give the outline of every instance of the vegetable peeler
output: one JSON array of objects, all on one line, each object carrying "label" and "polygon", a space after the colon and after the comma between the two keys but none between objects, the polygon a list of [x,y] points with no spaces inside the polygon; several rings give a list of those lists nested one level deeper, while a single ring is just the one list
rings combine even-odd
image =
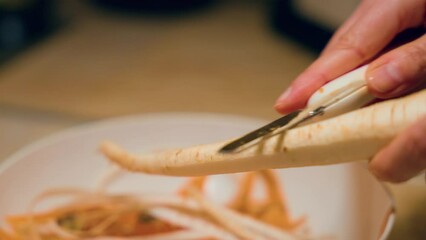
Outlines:
[{"label": "vegetable peeler", "polygon": [[361,107],[372,101],[374,98],[368,91],[365,76],[368,65],[365,65],[345,74],[326,84],[314,93],[310,98],[305,109],[295,111],[275,120],[270,123],[251,132],[223,146],[219,151],[221,153],[231,153],[243,148],[250,147],[256,145],[260,140],[264,140],[276,135],[281,134],[288,130],[314,121],[318,121],[322,120],[346,113]]}]

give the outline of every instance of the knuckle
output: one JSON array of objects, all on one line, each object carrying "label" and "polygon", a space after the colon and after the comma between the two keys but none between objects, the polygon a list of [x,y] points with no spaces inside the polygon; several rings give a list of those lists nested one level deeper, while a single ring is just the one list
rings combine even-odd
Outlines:
[{"label": "knuckle", "polygon": [[374,64],[376,66],[382,66],[387,64],[391,64],[395,72],[399,73],[405,82],[418,82],[424,80],[426,76],[426,40],[424,44],[417,44],[411,43],[387,53],[379,58]]},{"label": "knuckle", "polygon": [[406,53],[406,59],[411,59],[407,62],[409,66],[406,67],[414,69],[412,71],[413,76],[411,76],[413,81],[414,80],[423,80],[426,75],[426,45],[422,45],[424,46],[413,46],[411,50]]},{"label": "knuckle", "polygon": [[335,44],[334,45],[334,49],[340,51],[345,51],[352,55],[360,61],[364,61],[365,60],[369,57],[368,52],[365,46],[363,47],[359,44],[356,41],[357,38],[351,34],[345,34],[341,36],[341,37],[337,39]]},{"label": "knuckle", "polygon": [[408,58],[414,60],[412,61],[420,62],[424,62],[426,49],[426,45],[425,47],[424,44],[410,44],[406,47],[405,51],[402,52],[402,57]]}]

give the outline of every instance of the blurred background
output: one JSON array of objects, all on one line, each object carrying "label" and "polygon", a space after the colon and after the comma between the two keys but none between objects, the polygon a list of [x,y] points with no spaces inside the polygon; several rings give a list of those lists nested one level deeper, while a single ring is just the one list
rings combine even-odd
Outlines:
[{"label": "blurred background", "polygon": [[[314,60],[334,31],[357,5],[358,0],[240,0],[13,0],[0,0],[0,161],[24,145],[51,133],[73,126],[106,118],[125,115],[175,111],[235,114],[271,120],[279,116],[272,107],[276,98],[296,76]],[[423,179],[416,179],[408,183],[389,186],[396,197],[398,218],[390,239],[426,239],[426,191]]]}]

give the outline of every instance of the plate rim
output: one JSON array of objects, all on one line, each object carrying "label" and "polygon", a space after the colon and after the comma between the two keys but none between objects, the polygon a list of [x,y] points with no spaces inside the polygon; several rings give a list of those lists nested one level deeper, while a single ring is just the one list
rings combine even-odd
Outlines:
[{"label": "plate rim", "polygon": [[157,112],[134,114],[104,118],[81,123],[41,136],[41,137],[23,145],[4,158],[0,164],[0,176],[26,156],[38,149],[45,147],[58,141],[85,133],[90,131],[106,129],[115,125],[139,121],[163,121],[166,119],[172,118],[184,120],[204,119],[212,122],[215,121],[222,121],[226,119],[236,121],[241,125],[243,121],[246,124],[251,124],[261,126],[268,120],[257,117],[252,117],[244,115],[223,113],[207,112],[194,112],[176,111],[174,112]]}]

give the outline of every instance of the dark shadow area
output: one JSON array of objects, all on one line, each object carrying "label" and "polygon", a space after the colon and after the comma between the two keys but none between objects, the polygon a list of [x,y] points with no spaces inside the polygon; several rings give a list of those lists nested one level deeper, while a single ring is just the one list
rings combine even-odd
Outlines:
[{"label": "dark shadow area", "polygon": [[165,17],[174,17],[186,15],[193,13],[197,13],[208,9],[220,1],[214,0],[145,0],[139,1],[141,0],[90,0],[91,5],[99,9],[102,9],[111,12],[128,15],[158,16]]},{"label": "dark shadow area", "polygon": [[311,20],[307,19],[300,15],[294,5],[294,1],[290,0],[275,0],[271,1],[270,12],[270,23],[272,27],[276,32],[285,36],[306,47],[310,50],[318,54],[321,52],[333,34],[333,29],[328,29]]},{"label": "dark shadow area", "polygon": [[13,56],[32,45],[50,35],[64,23],[56,14],[56,6],[54,0],[38,0],[36,1],[18,1],[15,3],[5,3],[0,3],[0,65]]}]

